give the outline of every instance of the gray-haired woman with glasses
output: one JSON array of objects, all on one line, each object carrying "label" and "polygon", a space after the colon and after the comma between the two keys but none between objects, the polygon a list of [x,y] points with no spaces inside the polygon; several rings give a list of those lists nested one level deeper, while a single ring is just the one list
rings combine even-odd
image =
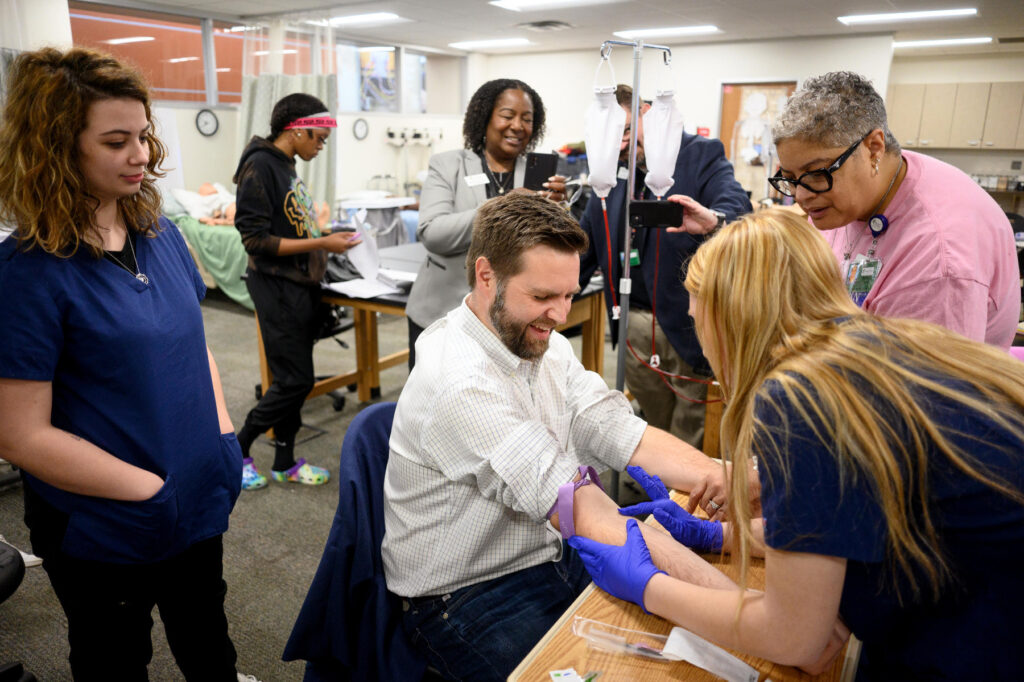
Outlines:
[{"label": "gray-haired woman with glasses", "polygon": [[887,317],[913,318],[937,323],[970,338],[1006,348],[1012,343],[1020,312],[1019,279],[1014,241],[1007,217],[990,196],[960,170],[931,157],[903,150],[887,127],[884,103],[868,80],[849,72],[835,72],[807,80],[788,102],[772,129],[781,167],[769,182],[782,194],[793,197],[832,246],[853,299],[865,309]]}]

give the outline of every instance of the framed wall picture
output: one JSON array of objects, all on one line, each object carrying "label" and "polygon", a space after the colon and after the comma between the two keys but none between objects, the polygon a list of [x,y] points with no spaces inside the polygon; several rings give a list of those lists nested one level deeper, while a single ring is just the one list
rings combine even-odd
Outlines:
[{"label": "framed wall picture", "polygon": [[750,194],[754,205],[769,194],[767,179],[777,164],[771,142],[771,125],[784,106],[787,98],[795,91],[796,81],[758,83],[722,83],[720,137],[728,157],[733,165],[736,179]]}]

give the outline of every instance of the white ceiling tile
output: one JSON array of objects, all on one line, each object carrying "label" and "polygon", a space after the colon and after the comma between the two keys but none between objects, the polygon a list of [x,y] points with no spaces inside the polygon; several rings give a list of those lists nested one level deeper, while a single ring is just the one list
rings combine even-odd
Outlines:
[{"label": "white ceiling tile", "polygon": [[[828,0],[812,3],[805,0],[632,0],[583,8],[566,8],[515,13],[489,5],[485,0],[343,0],[332,2],[317,0],[158,0],[161,6],[182,8],[197,15],[205,11],[221,15],[250,16],[324,12],[335,15],[375,11],[392,11],[412,21],[405,23],[346,30],[343,35],[356,40],[383,41],[447,49],[447,43],[478,38],[520,36],[528,38],[532,44],[516,51],[545,51],[596,48],[616,30],[711,23],[722,29],[720,34],[686,40],[684,44],[810,36],[847,36],[868,33],[893,33],[897,40],[986,35],[997,37],[1024,36],[1024,3],[1020,0],[982,0],[960,4],[979,7],[978,17],[951,20],[847,27],[836,20],[837,15],[931,9],[946,3],[939,0]],[[541,20],[565,21],[574,27],[570,30],[546,33],[527,30],[516,25]],[[993,52],[1024,51],[1024,42],[1011,46],[994,44],[990,46],[974,46],[957,51]]]}]

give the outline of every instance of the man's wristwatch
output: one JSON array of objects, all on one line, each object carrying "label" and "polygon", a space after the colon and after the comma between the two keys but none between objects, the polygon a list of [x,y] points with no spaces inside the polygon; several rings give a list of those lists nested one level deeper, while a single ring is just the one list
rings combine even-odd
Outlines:
[{"label": "man's wristwatch", "polygon": [[727,217],[725,213],[718,211],[714,209],[709,209],[712,214],[716,217],[717,221],[716,225],[712,229],[709,233],[717,230],[724,226],[727,221]]}]

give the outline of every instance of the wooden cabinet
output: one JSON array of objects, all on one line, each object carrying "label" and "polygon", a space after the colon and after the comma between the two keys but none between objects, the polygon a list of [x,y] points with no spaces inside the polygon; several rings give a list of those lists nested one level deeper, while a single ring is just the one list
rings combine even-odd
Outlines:
[{"label": "wooden cabinet", "polygon": [[918,136],[918,145],[923,148],[930,147],[948,147],[950,143],[950,136],[958,87],[956,83],[946,84],[929,84],[925,86],[922,111]]},{"label": "wooden cabinet", "polygon": [[887,109],[889,127],[903,148],[1024,150],[1024,82],[983,83],[892,84],[888,92]]},{"label": "wooden cabinet", "polygon": [[960,83],[957,87],[956,101],[954,107],[950,136],[949,148],[981,148],[982,137],[991,83]]},{"label": "wooden cabinet", "polygon": [[1017,144],[1017,132],[1022,120],[1022,107],[1024,107],[1024,82],[1009,83],[993,83],[989,95],[987,113],[985,119],[982,146],[986,148],[1001,149],[1010,149],[1021,145]]},{"label": "wooden cabinet", "polygon": [[923,107],[925,91],[925,85],[913,84],[894,84],[891,91],[887,115],[889,127],[902,147],[909,148],[918,147],[918,135]]}]

